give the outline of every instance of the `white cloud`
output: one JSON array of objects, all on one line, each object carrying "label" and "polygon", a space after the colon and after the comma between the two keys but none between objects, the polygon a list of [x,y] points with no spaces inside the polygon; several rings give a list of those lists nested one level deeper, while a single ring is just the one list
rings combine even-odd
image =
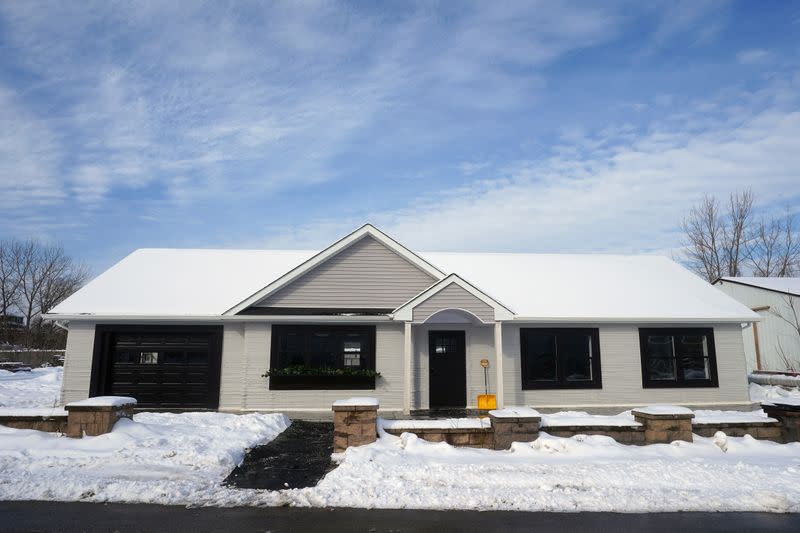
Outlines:
[{"label": "white cloud", "polygon": [[749,49],[743,50],[737,53],[737,60],[743,64],[753,64],[762,63],[770,57],[770,53],[766,50],[758,48]]},{"label": "white cloud", "polygon": [[[791,109],[782,106],[784,86],[772,87],[770,105],[759,110],[752,107],[765,99],[763,92],[744,95],[722,107],[719,116],[704,119],[673,117],[651,124],[647,132],[631,137],[630,127],[610,128],[593,136],[573,131],[569,138],[575,145],[572,151],[562,152],[540,161],[518,161],[494,173],[495,179],[475,181],[471,186],[420,197],[406,208],[384,213],[374,213],[368,218],[394,236],[418,250],[475,250],[565,252],[669,253],[680,245],[679,220],[705,194],[723,195],[751,187],[762,208],[787,205],[797,210],[800,194],[797,170],[800,166],[800,107],[795,100]],[[321,247],[361,223],[355,219],[338,222],[327,220],[288,232],[270,243],[284,246],[293,242],[304,247]],[[724,98],[717,94],[716,101],[721,104]]]},{"label": "white cloud", "polygon": [[9,211],[20,206],[28,210],[44,205],[52,205],[63,199],[65,195],[62,185],[57,178],[57,167],[62,157],[58,139],[45,122],[37,119],[28,112],[13,91],[0,84],[0,207]]}]

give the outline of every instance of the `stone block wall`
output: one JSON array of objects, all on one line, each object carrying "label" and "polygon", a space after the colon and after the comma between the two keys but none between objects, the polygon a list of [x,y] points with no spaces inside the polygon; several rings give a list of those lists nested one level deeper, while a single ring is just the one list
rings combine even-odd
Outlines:
[{"label": "stone block wall", "polygon": [[47,432],[62,433],[66,433],[67,423],[67,415],[62,415],[58,416],[0,416],[0,425],[16,429],[28,429]]},{"label": "stone block wall", "polygon": [[646,444],[663,443],[669,443],[678,440],[693,442],[692,429],[692,421],[694,414],[687,410],[679,408],[672,412],[656,412],[643,409],[637,409],[632,411],[635,421],[641,424],[644,428],[644,440]]},{"label": "stone block wall", "polygon": [[800,442],[800,406],[775,404],[777,405],[763,405],[763,409],[769,417],[779,420],[781,431],[781,442],[787,443],[790,442]]},{"label": "stone block wall", "polygon": [[[103,398],[91,398],[87,400],[67,404],[65,408],[68,413],[68,418],[66,430],[66,436],[74,438],[80,438],[84,436],[95,436],[109,433],[120,418],[131,418],[136,404],[135,399],[131,402],[119,405],[100,405]],[[91,404],[91,400],[95,400],[96,404]]]},{"label": "stone block wall", "polygon": [[556,426],[554,427],[543,427],[541,430],[552,436],[563,437],[568,438],[579,434],[586,435],[601,435],[610,437],[621,444],[640,445],[646,444],[644,426]]},{"label": "stone block wall", "polygon": [[745,435],[749,435],[757,439],[769,440],[777,442],[782,442],[782,434],[780,422],[770,422],[756,423],[724,423],[702,424],[695,424],[692,429],[693,433],[703,437],[712,437],[719,431],[723,431],[726,435],[734,437],[741,437]]},{"label": "stone block wall", "polygon": [[351,446],[359,446],[369,444],[377,440],[377,412],[379,407],[377,402],[358,405],[348,401],[343,404],[334,403],[332,409],[334,413],[334,453],[340,453]]},{"label": "stone block wall", "polygon": [[384,429],[387,433],[398,436],[404,433],[412,433],[425,440],[431,442],[446,442],[451,445],[455,446],[494,449],[494,431],[490,428],[411,428],[407,429]]},{"label": "stone block wall", "polygon": [[520,413],[517,417],[507,409],[490,411],[489,415],[494,435],[494,450],[510,449],[512,442],[531,442],[538,438],[541,417],[533,410],[528,416]]}]

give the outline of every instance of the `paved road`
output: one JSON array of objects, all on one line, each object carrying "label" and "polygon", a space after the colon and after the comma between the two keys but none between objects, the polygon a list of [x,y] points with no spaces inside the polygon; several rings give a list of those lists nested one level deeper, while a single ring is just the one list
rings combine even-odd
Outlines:
[{"label": "paved road", "polygon": [[160,531],[201,533],[206,531],[265,532],[311,532],[315,533],[360,531],[369,532],[479,532],[498,531],[509,532],[524,531],[568,533],[573,532],[606,531],[665,533],[700,531],[705,533],[747,531],[800,531],[800,514],[790,515],[751,513],[674,513],[652,514],[575,513],[458,512],[395,510],[272,508],[192,509],[151,505],[19,502],[0,502],[0,531],[117,531],[121,532]]}]

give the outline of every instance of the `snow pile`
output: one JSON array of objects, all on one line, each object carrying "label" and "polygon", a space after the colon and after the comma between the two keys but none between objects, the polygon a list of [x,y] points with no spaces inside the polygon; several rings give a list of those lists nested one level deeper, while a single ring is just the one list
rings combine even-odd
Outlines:
[{"label": "snow pile", "polygon": [[763,410],[758,410],[749,412],[739,411],[700,410],[699,410],[694,411],[695,417],[693,420],[693,424],[697,425],[727,423],[740,423],[744,424],[751,423],[776,422],[776,420],[767,416]]},{"label": "snow pile", "polygon": [[586,412],[576,411],[566,411],[550,414],[542,414],[541,427],[590,426],[603,426],[612,427],[639,426],[642,424],[636,423],[630,410],[614,415],[592,415]]},{"label": "snow pile", "polygon": [[195,413],[138,413],[133,420],[121,419],[110,434],[80,439],[72,439],[38,431],[12,429],[0,426],[0,500],[120,501],[183,505],[225,501],[231,489],[219,486],[221,482],[242,459],[247,448],[270,441],[289,426],[288,418],[279,414],[255,414],[239,415],[220,413],[199,412]]},{"label": "snow pile", "polygon": [[134,397],[116,396],[97,396],[78,401],[70,402],[66,407],[120,407],[133,405],[137,405],[137,401]]},{"label": "snow pile", "polygon": [[448,418],[446,419],[423,419],[411,420],[403,419],[391,420],[379,419],[379,425],[385,430],[401,430],[424,429],[478,429],[492,427],[489,418]]},{"label": "snow pile", "polygon": [[654,512],[659,511],[749,511],[800,512],[800,443],[782,445],[747,437],[735,438],[719,433],[713,438],[695,437],[695,442],[637,446],[622,445],[606,436],[581,436],[558,438],[543,433],[534,443],[515,443],[510,451],[495,451],[453,447],[445,443],[430,443],[408,433],[398,437],[386,435],[372,445],[348,449],[341,457],[341,464],[313,488],[283,491],[283,501],[294,505],[392,508],[560,511]]},{"label": "snow pile", "polygon": [[756,402],[761,402],[775,400],[784,400],[788,398],[800,398],[800,388],[784,388],[780,386],[772,385],[761,385],[754,383],[750,383],[749,388],[750,400]]},{"label": "snow pile", "polygon": [[31,407],[55,407],[59,402],[63,367],[46,367],[44,368],[36,368],[29,372],[18,372],[14,373],[0,369],[0,407],[26,408]]}]

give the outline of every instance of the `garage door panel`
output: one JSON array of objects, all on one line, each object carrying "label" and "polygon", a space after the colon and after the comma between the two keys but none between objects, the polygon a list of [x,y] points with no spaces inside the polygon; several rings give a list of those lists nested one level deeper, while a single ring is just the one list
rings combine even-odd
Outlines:
[{"label": "garage door panel", "polygon": [[165,408],[214,408],[218,407],[219,381],[219,369],[221,354],[221,327],[153,327],[153,331],[145,327],[124,327],[98,326],[98,330],[102,329],[104,370],[103,375],[104,383],[98,393],[131,396],[137,399],[140,407]]}]

